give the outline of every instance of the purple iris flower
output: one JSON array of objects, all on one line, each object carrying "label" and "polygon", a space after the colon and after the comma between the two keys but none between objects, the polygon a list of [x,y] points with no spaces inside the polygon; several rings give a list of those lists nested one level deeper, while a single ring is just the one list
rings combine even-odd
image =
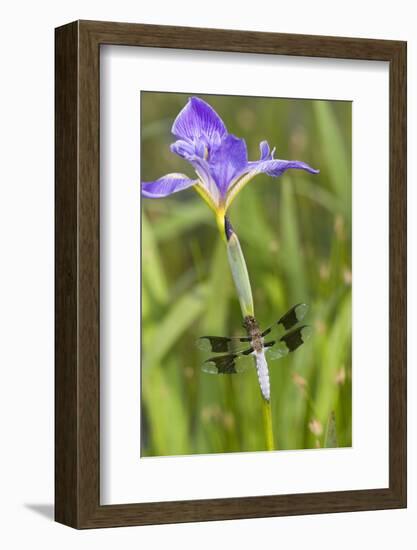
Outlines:
[{"label": "purple iris flower", "polygon": [[275,159],[274,154],[275,149],[271,150],[267,141],[260,142],[260,159],[256,161],[248,161],[247,149],[245,140],[229,134],[223,121],[210,105],[196,97],[192,96],[173,122],[172,133],[178,139],[171,146],[171,151],[188,161],[193,167],[197,177],[192,179],[183,174],[172,173],[151,182],[143,182],[141,188],[142,196],[150,198],[161,198],[193,186],[217,214],[224,214],[239,191],[257,174],[264,173],[274,177],[280,176],[288,169],[301,169],[316,175],[319,171],[312,168],[304,162]]}]

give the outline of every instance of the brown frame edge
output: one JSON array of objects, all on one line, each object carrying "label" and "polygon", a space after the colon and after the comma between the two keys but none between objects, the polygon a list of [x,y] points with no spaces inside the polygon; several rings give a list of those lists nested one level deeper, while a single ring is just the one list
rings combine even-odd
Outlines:
[{"label": "brown frame edge", "polygon": [[[406,507],[406,75],[407,53],[406,42],[349,38],[252,32],[88,21],[77,21],[55,29],[55,107],[56,119],[55,142],[56,319],[55,342],[55,521],[77,528],[90,528],[341,512]],[[99,505],[99,383],[99,50],[101,44],[108,44],[236,52],[387,61],[390,65],[390,274],[389,459],[389,488],[352,491],[120,505]]]}]

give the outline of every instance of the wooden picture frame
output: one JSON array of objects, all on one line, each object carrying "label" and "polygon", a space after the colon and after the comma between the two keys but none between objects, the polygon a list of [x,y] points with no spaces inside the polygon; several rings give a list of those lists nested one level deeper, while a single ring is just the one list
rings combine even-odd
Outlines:
[{"label": "wooden picture frame", "polygon": [[[406,507],[406,42],[251,32],[89,21],[77,21],[56,29],[56,327],[55,413],[56,461],[55,479],[56,483],[55,517],[57,521],[75,528],[92,528],[277,516],[398,508]],[[99,491],[100,400],[99,307],[99,200],[99,66],[100,46],[106,44],[150,47],[381,61],[389,62],[390,109],[389,130],[389,229],[389,487],[378,489],[185,501],[101,505]]]}]

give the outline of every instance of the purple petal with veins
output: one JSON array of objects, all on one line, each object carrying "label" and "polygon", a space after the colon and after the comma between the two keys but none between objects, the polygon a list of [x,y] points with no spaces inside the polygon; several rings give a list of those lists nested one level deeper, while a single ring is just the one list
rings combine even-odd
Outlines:
[{"label": "purple petal with veins", "polygon": [[208,160],[210,172],[219,189],[221,196],[225,196],[229,186],[236,176],[244,170],[248,165],[247,150],[245,141],[229,134],[221,143],[218,147],[214,149]]},{"label": "purple petal with veins", "polygon": [[172,127],[172,133],[177,137],[184,140],[197,141],[203,136],[207,138],[209,142],[213,141],[217,142],[228,133],[223,122],[211,106],[202,100],[196,97],[192,97],[176,118]]},{"label": "purple petal with veins", "polygon": [[173,193],[181,191],[195,184],[195,181],[182,174],[172,173],[158,179],[158,180],[150,182],[143,182],[141,186],[141,192],[144,197],[151,198],[162,198],[168,196]]},{"label": "purple petal with veins", "polygon": [[291,169],[301,169],[308,172],[312,174],[318,174],[319,170],[314,169],[305,162],[293,160],[289,161],[287,160],[274,159],[270,160],[264,160],[253,162],[248,163],[249,168],[250,168],[249,172],[254,171],[254,175],[261,173],[265,173],[270,176],[277,177],[283,174],[286,170]]}]

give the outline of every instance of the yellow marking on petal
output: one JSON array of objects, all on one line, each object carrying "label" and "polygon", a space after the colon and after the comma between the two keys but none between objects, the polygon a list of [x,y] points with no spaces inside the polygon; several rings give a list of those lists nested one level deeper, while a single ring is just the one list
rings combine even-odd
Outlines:
[{"label": "yellow marking on petal", "polygon": [[206,203],[215,214],[216,222],[217,225],[222,238],[227,243],[225,232],[225,208],[223,203],[216,205],[213,200],[211,196],[201,182],[201,180],[197,180],[193,187],[195,190]]},{"label": "yellow marking on petal", "polygon": [[257,175],[256,170],[254,170],[244,175],[235,182],[231,188],[230,187],[226,196],[225,209],[227,211],[235,197],[252,178]]},{"label": "yellow marking on petal", "polygon": [[206,203],[213,211],[215,213],[217,212],[217,208],[212,199],[200,182],[198,179],[196,183],[193,187],[195,190]]}]

